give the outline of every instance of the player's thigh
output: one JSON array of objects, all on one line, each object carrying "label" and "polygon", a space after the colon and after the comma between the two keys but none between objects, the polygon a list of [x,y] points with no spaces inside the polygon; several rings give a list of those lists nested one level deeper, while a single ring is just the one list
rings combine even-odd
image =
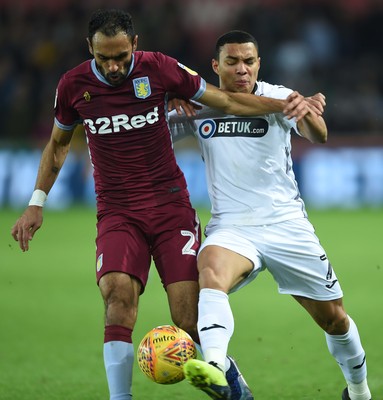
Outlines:
[{"label": "player's thigh", "polygon": [[198,265],[200,273],[200,279],[201,287],[205,286],[209,287],[213,284],[218,285],[217,289],[234,292],[248,284],[253,280],[264,267],[261,256],[257,248],[257,244],[251,240],[253,233],[250,227],[218,226],[210,226],[206,229],[207,237],[201,246],[198,258]]},{"label": "player's thigh", "polygon": [[310,223],[307,219],[301,218],[270,225],[262,228],[262,254],[268,269],[272,274],[278,285],[280,293],[303,297],[319,301],[329,301],[338,299],[342,297],[343,293],[334,270]]},{"label": "player's thigh", "polygon": [[198,255],[198,267],[200,275],[200,284],[201,288],[207,287],[228,292],[232,287],[236,285],[249,275],[253,268],[253,263],[246,257],[236,252],[221,246],[215,245],[205,245]]},{"label": "player's thigh", "polygon": [[145,236],[139,227],[123,215],[115,215],[102,218],[97,225],[96,252],[96,268],[97,282],[100,282],[101,277],[112,272],[120,272],[135,277],[140,283],[143,291],[147,282],[151,260],[150,249]]},{"label": "player's thigh", "polygon": [[162,218],[158,218],[156,222],[153,238],[152,249],[153,259],[164,287],[176,282],[187,281],[198,281],[198,274],[196,257],[200,244],[200,239],[201,235],[199,222],[194,209],[190,207],[179,204],[169,204],[162,207]]}]

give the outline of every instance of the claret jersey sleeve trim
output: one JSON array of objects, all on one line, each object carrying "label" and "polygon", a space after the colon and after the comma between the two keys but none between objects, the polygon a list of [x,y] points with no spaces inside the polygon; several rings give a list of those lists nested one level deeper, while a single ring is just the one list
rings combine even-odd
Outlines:
[{"label": "claret jersey sleeve trim", "polygon": [[197,100],[205,93],[206,89],[206,82],[201,76],[200,78],[200,87],[196,94],[190,99],[193,100]]},{"label": "claret jersey sleeve trim", "polygon": [[69,125],[65,125],[59,122],[57,118],[55,118],[54,121],[56,126],[61,129],[66,131],[70,131],[74,129],[75,129],[76,126],[82,123],[82,121],[77,121],[73,124]]}]

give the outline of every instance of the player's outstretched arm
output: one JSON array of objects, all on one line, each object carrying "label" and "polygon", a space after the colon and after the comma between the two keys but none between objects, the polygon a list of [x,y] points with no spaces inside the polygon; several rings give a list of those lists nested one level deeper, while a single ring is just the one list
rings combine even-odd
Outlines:
[{"label": "player's outstretched arm", "polygon": [[[225,114],[243,116],[256,116],[274,113],[282,113],[287,104],[286,100],[277,99],[261,96],[254,96],[253,94],[229,92],[221,90],[212,85],[207,83],[205,93],[197,100],[201,103],[224,112]],[[300,117],[299,112],[296,118]]]},{"label": "player's outstretched arm", "polygon": [[[51,137],[42,154],[39,167],[38,174],[35,186],[35,191],[38,190],[40,197],[48,194],[53,185],[64,162],[68,153],[70,147],[70,143],[73,133],[72,131],[65,131],[59,128],[55,125],[53,128]],[[24,212],[11,229],[11,234],[15,240],[19,242],[19,246],[23,252],[29,250],[29,242],[33,237],[36,231],[41,227],[43,220],[43,209],[42,205],[29,205]]]}]

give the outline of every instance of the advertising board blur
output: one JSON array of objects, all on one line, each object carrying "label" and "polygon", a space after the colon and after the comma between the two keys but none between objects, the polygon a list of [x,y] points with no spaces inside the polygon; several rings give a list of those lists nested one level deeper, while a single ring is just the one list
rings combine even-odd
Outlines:
[{"label": "advertising board blur", "polygon": [[[383,147],[353,148],[342,147],[338,148],[308,150],[298,160],[294,160],[296,176],[302,195],[308,207],[321,209],[332,208],[383,207]],[[34,187],[41,151],[13,150],[0,150],[0,207],[24,208],[28,202]],[[52,190],[49,195],[46,207],[53,209],[62,209],[77,204],[95,206],[95,199],[92,170],[86,153],[82,154],[74,154],[70,153]],[[203,162],[198,150],[181,150],[176,153],[178,162],[186,177],[193,204],[198,207],[210,207],[206,186],[206,182]]]}]

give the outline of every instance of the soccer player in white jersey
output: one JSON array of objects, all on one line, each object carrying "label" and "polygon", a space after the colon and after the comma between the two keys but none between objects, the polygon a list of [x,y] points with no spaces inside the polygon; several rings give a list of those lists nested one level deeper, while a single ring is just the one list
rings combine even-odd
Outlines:
[{"label": "soccer player in white jersey", "polygon": [[190,383],[215,398],[228,398],[218,388],[228,386],[222,372],[229,342],[234,330],[234,319],[227,295],[252,281],[261,270],[268,269],[278,284],[279,292],[292,295],[308,312],[325,333],[328,349],[340,366],[347,384],[342,394],[342,400],[370,400],[371,396],[367,381],[366,358],[355,323],[345,311],[342,300],[343,294],[335,273],[308,219],[292,168],[290,130],[314,143],[324,143],[327,139],[327,128],[322,115],[325,99],[321,93],[306,99],[289,89],[257,80],[260,64],[258,45],[253,36],[243,31],[231,31],[218,38],[212,68],[219,75],[220,89],[281,99],[300,98],[302,105],[309,110],[304,118],[297,122],[295,118],[289,118],[280,113],[266,114],[261,117],[241,117],[218,115],[205,107],[197,111],[197,117],[188,120],[177,115],[169,117],[174,136],[193,132],[198,140],[205,164],[212,216],[206,228],[206,238],[199,251],[198,262],[200,288],[198,329],[204,360],[191,360],[185,366],[185,374]]}]

